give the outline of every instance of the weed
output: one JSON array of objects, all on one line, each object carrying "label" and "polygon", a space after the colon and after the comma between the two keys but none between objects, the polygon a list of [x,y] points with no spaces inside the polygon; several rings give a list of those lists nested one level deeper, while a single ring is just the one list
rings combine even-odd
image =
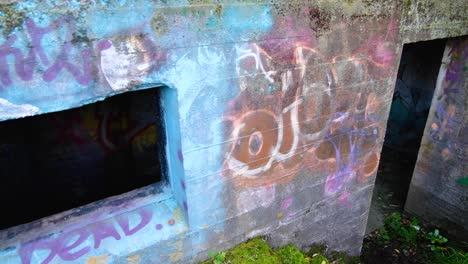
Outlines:
[{"label": "weed", "polygon": [[427,232],[426,228],[421,226],[418,220],[414,218],[410,220],[398,213],[394,213],[385,218],[384,225],[379,231],[372,232],[365,240],[363,248],[363,254],[361,258],[366,263],[372,263],[379,258],[380,263],[401,263],[404,259],[403,263],[409,263],[460,264],[468,264],[468,253],[460,249],[451,248],[446,246],[448,239],[442,235],[438,229],[435,229],[431,232]]},{"label": "weed", "polygon": [[208,254],[212,259],[213,260],[213,264],[220,264],[224,263],[224,262],[226,258],[226,253],[224,252],[215,252],[209,251]]},{"label": "weed", "polygon": [[386,218],[384,222],[384,226],[380,230],[380,237],[382,242],[386,243],[392,240],[396,239],[401,242],[405,246],[417,246],[417,241],[418,236],[420,233],[420,229],[419,222],[415,217],[408,222],[408,220],[402,218],[401,214],[397,213],[393,213]]},{"label": "weed", "polygon": [[445,237],[441,236],[438,229],[436,229],[432,232],[430,232],[425,235],[425,237],[428,241],[429,239],[430,244],[429,246],[432,251],[442,251],[446,249],[447,248],[441,246],[446,243],[449,240]]}]

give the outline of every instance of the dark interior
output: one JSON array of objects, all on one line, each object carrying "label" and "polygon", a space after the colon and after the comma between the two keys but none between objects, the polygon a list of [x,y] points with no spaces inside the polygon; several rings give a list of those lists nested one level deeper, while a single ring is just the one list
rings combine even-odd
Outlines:
[{"label": "dark interior", "polygon": [[401,59],[386,132],[375,188],[373,202],[382,202],[382,206],[386,206],[389,212],[399,209],[403,209],[418,154],[419,148],[425,127],[433,96],[444,50],[446,39],[413,43],[404,45]]},{"label": "dark interior", "polygon": [[0,190],[1,208],[0,229],[25,223],[108,197],[126,192],[161,181],[164,169],[165,138],[160,105],[160,89],[149,89],[116,95],[105,100],[74,109],[15,120],[0,122],[0,174],[2,178]]}]

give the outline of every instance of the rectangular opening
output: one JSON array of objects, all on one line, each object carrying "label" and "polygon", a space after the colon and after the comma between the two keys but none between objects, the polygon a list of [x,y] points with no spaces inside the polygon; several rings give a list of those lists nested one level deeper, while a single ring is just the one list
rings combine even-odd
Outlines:
[{"label": "rectangular opening", "polygon": [[386,133],[378,170],[366,232],[370,232],[382,226],[383,217],[387,214],[399,210],[403,210],[417,158],[418,152],[430,109],[445,46],[446,39],[435,40],[413,43],[404,45],[401,58],[389,116]]},{"label": "rectangular opening", "polygon": [[113,96],[103,101],[64,111],[19,119],[0,122],[0,174],[3,180],[0,188],[1,212],[8,212],[8,217],[0,218],[0,230],[25,223],[112,196],[124,193],[165,180],[167,168],[165,144],[164,120],[161,105],[161,89],[146,89]]}]

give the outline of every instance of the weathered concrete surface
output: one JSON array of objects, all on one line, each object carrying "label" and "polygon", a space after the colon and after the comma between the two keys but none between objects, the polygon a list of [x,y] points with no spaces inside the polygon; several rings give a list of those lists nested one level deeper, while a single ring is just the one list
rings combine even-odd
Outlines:
[{"label": "weathered concrete surface", "polygon": [[435,93],[420,149],[405,208],[409,212],[422,216],[426,219],[444,227],[454,235],[466,240],[468,236],[468,188],[466,181],[468,170],[466,158],[467,150],[467,130],[468,114],[466,110],[468,103],[467,85],[468,73],[468,38],[464,37],[459,39],[451,39],[447,43]]},{"label": "weathered concrete surface", "polygon": [[403,0],[402,3],[403,8],[400,32],[404,43],[443,38],[460,36],[468,34],[468,23],[465,15],[468,13],[468,6],[465,1],[449,1],[427,0]]},{"label": "weathered concrete surface", "polygon": [[[169,182],[160,192],[136,193],[122,196],[117,204],[109,200],[0,232],[0,263],[187,263],[205,258],[207,250],[222,250],[256,235],[268,235],[273,244],[282,245],[291,242],[301,247],[325,241],[333,250],[344,250],[354,255],[359,254],[394,85],[403,38],[419,41],[420,25],[428,24],[429,19],[414,26],[400,23],[404,4],[394,1],[228,1],[217,3],[209,1],[57,1],[19,1],[2,7],[4,23],[0,49],[0,119],[4,120],[76,107],[119,93],[151,86],[167,85],[163,100],[163,109],[177,108],[175,112],[167,111]],[[459,24],[448,24],[447,29],[437,31],[437,38],[466,33],[467,17],[457,17]]]}]

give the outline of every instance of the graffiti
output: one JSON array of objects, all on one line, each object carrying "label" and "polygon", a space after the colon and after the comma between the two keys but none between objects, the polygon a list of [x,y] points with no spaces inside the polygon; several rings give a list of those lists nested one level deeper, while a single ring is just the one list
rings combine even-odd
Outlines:
[{"label": "graffiti", "polygon": [[[74,260],[90,252],[92,248],[97,249],[103,240],[111,237],[116,240],[120,240],[122,236],[117,230],[114,225],[108,222],[99,222],[88,227],[75,230],[62,234],[55,239],[51,241],[46,240],[44,241],[28,243],[22,246],[19,251],[21,257],[22,263],[30,263],[34,250],[46,249],[50,250],[49,255],[41,263],[48,263],[57,256],[66,261]],[[140,217],[140,223],[130,230],[129,225],[129,217],[117,218],[118,224],[126,236],[129,236],[137,232],[146,226],[151,220],[152,214],[145,210],[140,210],[138,213]],[[93,247],[89,246],[83,246],[89,237],[93,237]]]},{"label": "graffiti", "polygon": [[430,124],[429,138],[438,145],[443,147],[442,154],[444,158],[455,157],[463,159],[465,155],[465,150],[468,143],[464,141],[463,132],[464,134],[464,123],[463,119],[465,114],[463,98],[466,96],[464,90],[458,88],[463,86],[464,79],[462,77],[466,67],[465,63],[468,57],[468,50],[464,44],[462,44],[467,42],[463,42],[453,46],[447,55],[449,61],[445,73],[445,77],[442,83],[442,90],[437,98],[436,108],[434,114],[434,121]]},{"label": "graffiti", "polygon": [[131,255],[133,256],[129,256],[127,259],[128,264],[136,264],[140,263],[141,259],[142,258],[138,255]]},{"label": "graffiti", "polygon": [[281,218],[284,216],[289,217],[293,217],[296,213],[295,211],[290,209],[290,208],[294,201],[292,200],[294,200],[292,196],[289,196],[283,200],[282,201],[280,206],[281,212],[277,214],[278,219],[279,218]]},{"label": "graffiti", "polygon": [[[239,79],[240,94],[230,103],[224,116],[232,143],[226,155],[225,175],[231,178],[236,185],[246,187],[257,187],[288,183],[294,178],[298,171],[305,167],[312,172],[328,172],[324,192],[329,195],[341,193],[346,193],[346,184],[354,181],[362,183],[376,172],[380,155],[378,147],[383,139],[383,127],[379,118],[380,105],[386,97],[379,94],[373,89],[365,85],[372,74],[370,68],[385,68],[394,55],[386,47],[387,43],[378,38],[371,46],[377,45],[382,56],[372,53],[365,56],[374,56],[369,60],[358,59],[369,49],[358,48],[354,57],[335,56],[327,61],[316,49],[296,43],[292,56],[271,54],[257,44],[238,47],[237,72]],[[323,62],[321,66],[312,66],[317,61]],[[351,84],[359,88],[344,87]],[[285,61],[289,56],[292,61]]]},{"label": "graffiti", "polygon": [[[109,151],[113,151],[121,147],[132,143],[136,139],[141,136],[145,136],[142,139],[144,145],[154,145],[156,140],[156,113],[148,113],[149,115],[145,118],[140,117],[138,118],[132,113],[131,109],[124,109],[118,103],[114,103],[108,108],[96,109],[96,119],[98,120],[96,133],[97,135],[97,140],[103,147]],[[145,131],[153,131],[153,133],[145,133]],[[139,111],[143,111],[137,107],[133,107],[139,110]],[[140,102],[145,101],[143,98]]]},{"label": "graffiti", "polygon": [[98,144],[101,148],[107,152],[115,151],[130,144],[135,143],[140,151],[145,146],[153,146],[156,142],[156,122],[159,117],[155,106],[157,99],[150,89],[131,94],[133,96],[123,95],[127,97],[117,96],[101,102],[84,106],[78,110],[63,112],[58,115],[49,115],[42,117],[43,122],[49,122],[51,127],[53,127],[52,134],[55,133],[54,142],[61,145],[69,143],[79,146],[90,144]]},{"label": "graffiti", "polygon": [[[104,40],[100,41],[95,47],[86,47],[80,48],[74,41],[76,29],[70,17],[63,17],[52,22],[46,27],[37,26],[32,19],[27,19],[25,23],[25,32],[29,39],[27,51],[23,51],[17,47],[20,37],[17,35],[11,35],[4,43],[0,45],[0,81],[3,85],[0,89],[3,89],[14,84],[13,77],[15,76],[24,81],[32,81],[35,73],[41,75],[43,80],[47,82],[52,82],[63,72],[68,72],[75,80],[79,85],[86,85],[90,84],[93,74],[92,64],[93,49],[99,52],[110,48],[108,41]],[[45,48],[43,41],[47,36],[53,33],[59,35],[63,35],[64,40],[57,40],[63,43],[55,55],[46,54],[51,52]],[[9,64],[9,58],[14,60],[13,64]]]},{"label": "graffiti", "polygon": [[[438,75],[436,88],[420,149],[406,203],[405,210],[417,215],[423,215],[429,219],[445,219],[439,223],[447,228],[460,225],[461,229],[454,228],[454,236],[466,225],[467,213],[467,186],[468,182],[466,152],[468,144],[468,132],[466,124],[467,116],[466,108],[467,104],[468,48],[468,40],[466,36],[461,38],[447,39]],[[421,204],[421,200],[426,201]]]},{"label": "graffiti", "polygon": [[[320,50],[325,39],[316,39],[314,30],[303,20],[289,15],[287,9],[279,12],[281,5],[237,5],[223,6],[220,17],[213,16],[209,5],[198,5],[179,11],[177,7],[154,6],[150,1],[128,2],[126,8],[113,8],[126,2],[90,1],[73,1],[75,8],[81,8],[83,2],[94,8],[84,8],[75,14],[84,14],[87,32],[82,33],[70,17],[44,21],[49,25],[30,19],[0,46],[0,89],[13,87],[20,81],[43,84],[47,82],[67,83],[63,86],[51,85],[50,92],[38,91],[31,95],[19,94],[20,102],[12,100],[14,95],[7,94],[7,99],[26,111],[36,112],[23,103],[35,102],[45,112],[68,108],[143,84],[166,82],[177,89],[176,99],[181,102],[180,113],[174,119],[182,124],[182,147],[177,149],[176,158],[186,161],[177,178],[187,174],[190,180],[171,178],[171,182],[187,191],[189,200],[181,198],[190,219],[193,235],[181,236],[174,246],[178,252],[170,256],[172,261],[183,261],[222,235],[225,219],[240,213],[248,214],[260,206],[267,210],[276,207],[275,216],[285,223],[300,215],[304,200],[295,200],[297,189],[292,183],[289,189],[275,185],[289,183],[301,175],[309,175],[327,196],[337,195],[344,204],[352,192],[352,184],[366,182],[375,173],[379,159],[378,152],[383,135],[381,112],[384,108],[386,84],[377,82],[389,76],[386,68],[394,63],[393,33],[361,43],[368,34],[381,34],[375,29],[354,42],[341,35],[343,51]],[[120,261],[138,262],[147,260],[142,248],[156,245],[154,256],[166,254],[171,250],[160,249],[159,245],[173,240],[172,231],[187,231],[174,229],[181,221],[141,208],[136,211],[104,220],[96,220],[89,214],[82,216],[89,225],[71,228],[51,227],[50,236],[35,237],[35,233],[25,234],[27,241],[11,254],[20,257],[23,263],[50,263],[72,261],[94,263]],[[96,160],[93,155],[111,154],[122,146],[132,145],[147,134],[154,136],[153,129],[137,110],[117,108],[106,111],[97,107],[69,119],[72,124],[51,122],[64,142],[72,142],[70,150],[80,150],[84,160]],[[166,31],[150,21],[161,9],[169,26]],[[45,1],[58,10],[71,6],[71,1]],[[225,170],[202,180],[197,168],[204,170]],[[110,172],[109,180],[100,186],[107,188],[119,180]],[[230,190],[220,178],[220,173],[239,189]],[[340,25],[316,25],[332,32]],[[182,251],[188,248],[180,241],[191,241],[194,251]],[[74,96],[76,87],[89,86],[86,90]],[[82,165],[72,172],[85,175]],[[201,149],[209,155],[200,163]],[[216,199],[203,199],[205,191]],[[111,208],[103,208],[104,214],[113,213]],[[61,223],[72,223],[73,219],[64,219]],[[92,184],[85,183],[86,190],[92,189]],[[258,221],[258,227],[271,224]],[[107,84],[104,90],[97,80]],[[226,242],[233,236],[226,233]],[[134,246],[137,237],[142,243]],[[228,197],[236,197],[235,201],[228,201]],[[275,195],[283,191],[281,199]],[[178,134],[177,127],[170,133]],[[73,177],[62,177],[68,181]]]},{"label": "graffiti", "polygon": [[[240,56],[238,60],[238,74],[242,77],[240,83],[241,95],[229,105],[228,114],[224,117],[231,122],[233,144],[226,162],[227,168],[235,175],[242,175],[246,177],[235,177],[234,180],[241,185],[253,187],[289,182],[301,165],[303,150],[304,139],[312,140],[319,137],[327,123],[312,124],[311,120],[327,113],[330,106],[330,89],[332,73],[319,70],[316,74],[322,74],[315,83],[308,85],[305,76],[304,66],[310,58],[319,56],[315,50],[304,47],[299,47],[295,50],[294,59],[302,70],[278,72],[272,69],[276,66],[267,53],[256,44],[247,49],[239,49]],[[319,100],[306,95],[314,88],[328,89]],[[255,109],[257,104],[269,106],[262,109]],[[251,84],[258,83],[261,88],[257,89]],[[260,72],[260,78],[251,72]],[[304,85],[304,89],[299,89],[300,85]]]},{"label": "graffiti", "polygon": [[[32,261],[44,264],[50,263],[54,259],[59,258],[64,261],[72,261],[84,256],[92,251],[100,248],[106,241],[110,239],[118,241],[126,237],[130,237],[144,230],[151,228],[157,231],[161,231],[165,228],[176,226],[176,219],[170,219],[163,223],[154,218],[152,210],[146,207],[137,210],[133,213],[128,213],[114,217],[113,219],[97,222],[85,227],[75,229],[68,232],[61,233],[57,237],[36,241],[32,241],[22,244],[19,250],[19,254],[23,264],[30,264]],[[34,254],[38,251],[44,250],[48,252],[39,262],[37,259],[38,255]],[[153,225],[152,222],[158,223]],[[134,221],[137,217],[137,222]]]},{"label": "graffiti", "polygon": [[87,260],[86,264],[107,264],[108,262],[108,256],[106,255],[102,255],[104,256],[97,256],[89,257]]},{"label": "graffiti", "polygon": [[468,175],[464,177],[460,177],[460,178],[456,180],[457,183],[465,186],[468,186]]},{"label": "graffiti", "polygon": [[113,90],[119,90],[135,86],[143,83],[145,77],[151,70],[155,69],[164,63],[162,52],[157,52],[157,49],[151,40],[142,35],[119,36],[109,40],[110,46],[109,48],[101,52],[100,65],[104,76]]}]

